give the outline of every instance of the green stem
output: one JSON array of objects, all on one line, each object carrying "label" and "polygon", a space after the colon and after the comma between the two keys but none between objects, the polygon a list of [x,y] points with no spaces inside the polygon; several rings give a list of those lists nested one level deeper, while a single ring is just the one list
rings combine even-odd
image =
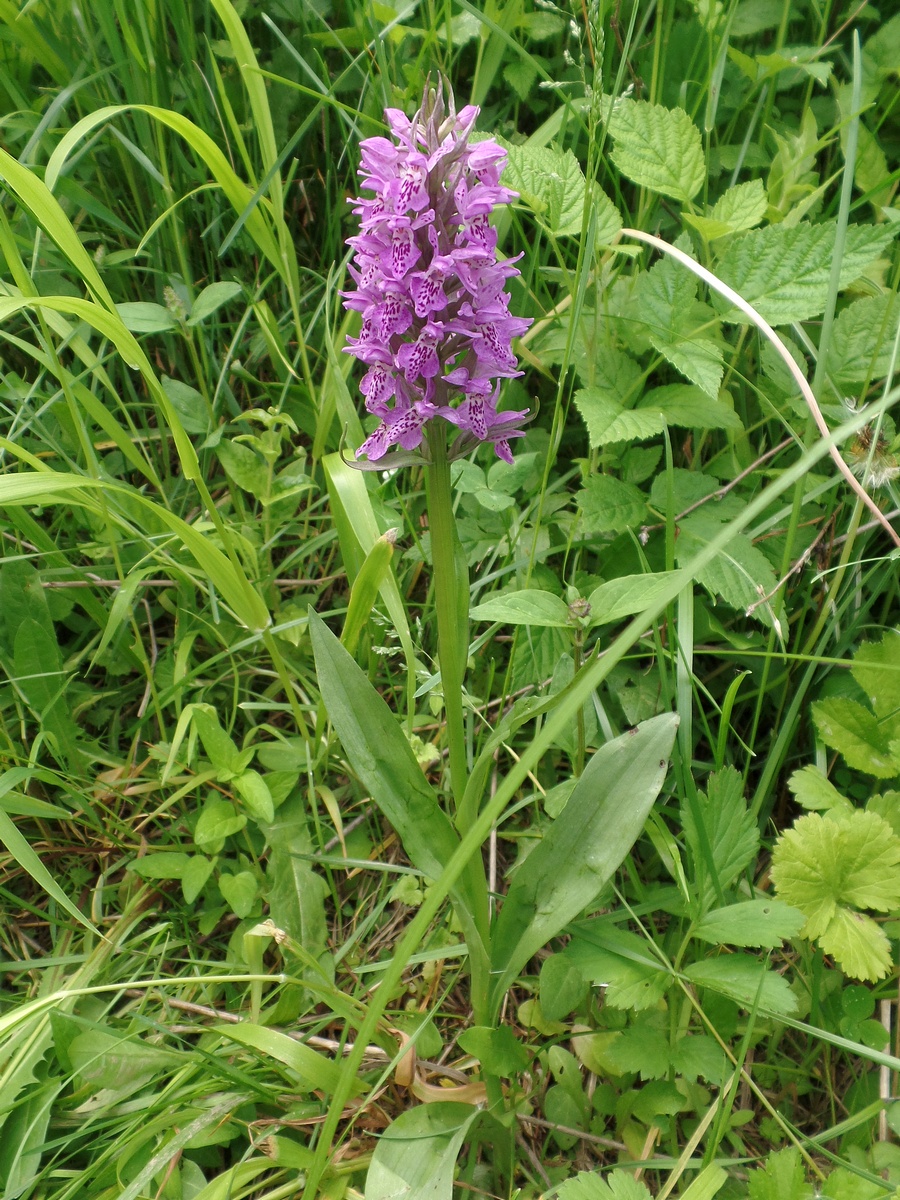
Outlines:
[{"label": "green stem", "polygon": [[463,681],[468,650],[468,574],[458,537],[452,505],[446,424],[443,420],[433,420],[429,425],[428,437],[432,460],[426,471],[426,481],[438,638],[438,651],[449,747],[450,786],[458,827],[464,814],[456,811],[464,793],[468,773],[462,698]]}]

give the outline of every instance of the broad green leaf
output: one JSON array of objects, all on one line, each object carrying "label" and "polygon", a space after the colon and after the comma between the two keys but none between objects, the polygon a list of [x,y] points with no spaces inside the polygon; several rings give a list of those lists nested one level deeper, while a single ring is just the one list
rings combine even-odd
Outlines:
[{"label": "broad green leaf", "polygon": [[588,599],[591,608],[590,617],[591,626],[614,622],[641,612],[656,600],[657,594],[661,595],[663,589],[670,587],[671,574],[667,572],[648,572],[648,573],[618,577],[600,585],[592,592]]},{"label": "broad green leaf", "polygon": [[180,418],[185,431],[190,434],[204,436],[209,433],[211,425],[211,415],[206,401],[199,391],[186,383],[163,375],[160,384]]},{"label": "broad green leaf", "polygon": [[274,803],[265,778],[252,768],[242,772],[233,779],[232,786],[237,791],[251,815],[259,821],[270,822],[274,820]]},{"label": "broad green leaf", "polygon": [[756,1005],[777,1014],[791,1015],[797,1011],[797,1001],[786,980],[780,975],[768,969],[754,958],[740,954],[732,954],[713,959],[696,962],[685,968],[685,974],[696,986],[705,987],[734,999],[745,1008],[753,1009]]},{"label": "broad green leaf", "polygon": [[644,326],[651,345],[686,377],[713,398],[717,397],[724,369],[722,348],[714,338],[718,323],[717,315],[709,306],[697,300],[698,281],[695,275],[670,258],[666,256],[638,276],[628,314],[634,323],[632,335]]},{"label": "broad green leaf", "polygon": [[568,608],[564,601],[552,593],[537,589],[524,589],[520,591],[489,598],[469,611],[471,619],[478,621],[500,622],[509,624],[567,628],[573,625]]},{"label": "broad green leaf", "polygon": [[782,902],[772,899],[758,899],[738,903],[710,911],[694,926],[693,934],[705,941],[715,944],[775,948],[799,933],[806,920],[804,913]]},{"label": "broad green leaf", "polygon": [[213,794],[203,807],[194,832],[194,838],[197,845],[212,852],[216,852],[226,838],[243,829],[248,822],[245,814],[237,812],[233,804],[225,800],[219,799]]},{"label": "broad green leaf", "polygon": [[133,333],[154,333],[170,331],[178,325],[174,317],[165,306],[150,302],[128,302],[115,305],[116,310],[128,330]]},{"label": "broad green leaf", "polygon": [[181,876],[182,890],[186,904],[193,904],[204,888],[214,868],[214,861],[202,855],[193,855],[189,859]]},{"label": "broad green leaf", "polygon": [[582,514],[585,533],[597,533],[618,532],[639,526],[646,517],[646,498],[635,485],[624,483],[610,475],[593,475],[587,481],[584,488],[577,493],[577,501]]},{"label": "broad green leaf", "polygon": [[891,732],[891,736],[900,736],[900,631],[888,631],[880,642],[865,642],[860,645],[851,664],[851,674],[866,693],[876,715]]},{"label": "broad green leaf", "polygon": [[788,786],[799,804],[807,810],[830,811],[834,810],[840,813],[848,813],[853,811],[853,806],[849,800],[842,796],[820,770],[812,764],[792,773],[788,781]]},{"label": "broad green leaf", "polygon": [[268,494],[270,486],[269,469],[263,459],[251,447],[239,442],[223,440],[216,447],[216,454],[228,474],[240,488],[259,499],[265,498]]},{"label": "broad green leaf", "polygon": [[563,1182],[555,1193],[560,1200],[651,1200],[651,1194],[644,1184],[634,1179],[634,1175],[617,1168],[602,1176],[598,1173],[579,1172],[576,1176]]},{"label": "broad green leaf", "polygon": [[637,1011],[656,1005],[665,994],[671,982],[670,978],[639,936],[600,920],[576,927],[564,954],[573,961],[585,978],[594,985],[606,985],[605,1002],[614,1008]]},{"label": "broad green leaf", "polygon": [[252,912],[259,894],[258,881],[252,871],[242,871],[235,874],[223,873],[218,877],[218,886],[223,896],[235,915],[242,919],[248,917]]},{"label": "broad green leaf", "polygon": [[185,1063],[182,1055],[156,1047],[133,1035],[120,1035],[100,1029],[91,1029],[75,1036],[66,1049],[73,1070],[82,1082],[90,1084],[94,1091],[106,1088],[117,1091],[134,1089],[164,1071],[171,1071]]},{"label": "broad green leaf", "polygon": [[900,840],[889,824],[874,812],[856,810],[838,822],[814,813],[802,817],[778,838],[773,851],[771,876],[779,897],[803,911],[807,919],[804,935],[815,939],[821,935],[839,904],[889,911],[900,905]]},{"label": "broad green leaf", "polygon": [[720,1087],[728,1073],[728,1062],[722,1049],[713,1037],[706,1035],[686,1035],[678,1038],[671,1056],[672,1066],[677,1074],[693,1083],[699,1076]]},{"label": "broad green leaf", "polygon": [[364,1195],[366,1200],[452,1200],[456,1161],[467,1133],[479,1110],[470,1105],[453,1102],[437,1102],[407,1109],[389,1125],[378,1140],[367,1174]]},{"label": "broad green leaf", "polygon": [[541,964],[539,997],[542,1011],[546,1019],[552,1021],[567,1016],[583,1001],[587,993],[587,983],[581,971],[569,956],[562,954],[552,954]]},{"label": "broad green leaf", "polygon": [[[808,319],[821,313],[826,303],[836,235],[836,222],[829,221],[814,225],[803,223],[790,227],[782,223],[755,230],[729,242],[716,272],[721,279],[755,307],[770,324],[779,325]],[[844,289],[882,254],[893,238],[894,232],[890,226],[849,225],[841,268],[839,286]],[[723,312],[723,320],[741,323],[748,319],[733,307]]]},{"label": "broad green leaf", "polygon": [[185,872],[191,859],[188,854],[180,852],[158,851],[133,861],[130,865],[130,869],[144,879],[181,879]]},{"label": "broad green leaf", "polygon": [[601,747],[592,757],[564,809],[527,860],[527,865],[515,874],[497,921],[492,939],[492,968],[495,973],[494,997],[501,997],[530,958],[598,896],[633,845],[663,784],[678,723],[676,714],[662,714]]},{"label": "broad green leaf", "polygon": [[[334,1093],[342,1073],[341,1063],[333,1060],[279,1031],[245,1021],[235,1024],[225,1024],[212,1027],[209,1032],[239,1043],[287,1067],[299,1077],[304,1090],[321,1090],[329,1094]],[[356,1090],[363,1090],[361,1083]]]},{"label": "broad green leaf", "polygon": [[[557,236],[579,236],[582,228],[585,194],[585,179],[580,164],[571,150],[562,151],[554,148],[524,144],[508,146],[508,161],[503,174],[503,184],[519,192],[521,201],[528,205],[550,232]],[[604,197],[608,206],[612,207],[610,201]]]},{"label": "broad green leaf", "polygon": [[213,767],[225,778],[230,778],[232,773],[238,768],[239,751],[231,737],[222,729],[215,710],[211,705],[198,703],[192,706],[191,713],[192,720],[200,738],[203,748]]},{"label": "broad green leaf", "polygon": [[714,397],[701,387],[684,384],[671,384],[653,389],[644,395],[638,403],[638,411],[659,412],[667,425],[696,429],[714,429],[718,428],[741,431],[744,427],[737,413],[722,400],[718,394]]},{"label": "broad green leaf", "polygon": [[827,363],[829,372],[835,379],[848,386],[860,383],[867,379],[878,380],[887,375],[900,318],[900,300],[894,292],[875,296],[868,296],[855,301],[840,312],[834,324],[828,347]]},{"label": "broad green leaf", "polygon": [[633,182],[684,203],[690,201],[702,187],[706,174],[700,132],[682,108],[670,109],[643,101],[622,100],[615,107],[611,116],[609,128],[615,143],[611,158],[617,169]]},{"label": "broad green leaf", "polygon": [[812,704],[813,719],[824,742],[841,753],[849,766],[880,778],[890,778],[900,774],[900,758],[890,744],[890,737],[896,737],[896,724],[887,727],[862,705],[847,697],[830,697]]},{"label": "broad green leaf", "polygon": [[639,441],[661,434],[666,422],[656,412],[625,409],[600,388],[590,387],[577,391],[574,398],[575,404],[587,427],[591,447],[595,448],[611,443],[623,441]]},{"label": "broad green leaf", "polygon": [[[770,561],[744,534],[735,534],[729,542],[709,564],[696,573],[695,579],[715,597],[720,597],[731,607],[741,611],[751,610],[753,616],[763,624],[771,626],[776,615],[774,607],[779,601],[776,577]],[[682,519],[676,548],[678,566],[686,566],[722,529],[719,512],[711,513],[701,510]]]},{"label": "broad green leaf", "polygon": [[13,668],[16,689],[25,699],[44,732],[50,735],[52,751],[60,765],[71,767],[81,762],[83,753],[79,742],[79,729],[71,718],[66,696],[68,677],[63,669],[55,632],[47,630],[44,624],[27,615],[19,624],[13,643]]},{"label": "broad green leaf", "polygon": [[456,1041],[463,1051],[478,1059],[485,1071],[492,1075],[511,1078],[525,1070],[529,1061],[529,1053],[507,1025],[501,1025],[496,1027],[472,1026],[461,1033]]},{"label": "broad green leaf", "polygon": [[328,929],[325,910],[326,884],[306,856],[312,854],[312,845],[307,825],[308,810],[303,798],[296,796],[288,798],[277,811],[275,822],[265,831],[270,848],[266,871],[267,892],[266,897],[272,921],[315,958],[320,959],[327,949]]},{"label": "broad green leaf", "polygon": [[220,281],[207,286],[202,290],[193,303],[187,325],[192,326],[200,324],[223,305],[243,292],[242,284],[236,282]]}]

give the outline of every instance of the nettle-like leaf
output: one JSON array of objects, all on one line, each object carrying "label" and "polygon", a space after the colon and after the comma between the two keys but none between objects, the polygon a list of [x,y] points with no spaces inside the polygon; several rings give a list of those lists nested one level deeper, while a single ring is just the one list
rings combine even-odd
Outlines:
[{"label": "nettle-like leaf", "polygon": [[613,1008],[636,1012],[655,1006],[665,994],[672,980],[649,951],[647,943],[634,933],[619,929],[601,919],[575,928],[573,937],[563,956],[575,965],[583,978],[594,985],[606,987],[605,1003]]},{"label": "nettle-like leaf", "polygon": [[828,347],[827,368],[830,374],[841,383],[848,385],[870,379],[876,380],[885,377],[888,371],[900,316],[900,300],[894,292],[875,296],[867,296],[847,306],[839,315],[834,324]]},{"label": "nettle-like leaf", "polygon": [[799,1150],[792,1145],[780,1151],[770,1154],[763,1168],[750,1171],[748,1178],[748,1187],[750,1200],[811,1200],[814,1191],[805,1181],[805,1173]]},{"label": "nettle-like leaf", "polygon": [[706,241],[712,241],[732,233],[741,232],[754,228],[764,217],[767,205],[767,197],[761,180],[756,179],[728,189],[720,198],[706,216],[684,213],[684,220],[698,230]]},{"label": "nettle-like leaf", "polygon": [[637,406],[637,412],[658,412],[667,425],[692,429],[729,429],[737,432],[743,430],[743,424],[737,413],[726,402],[728,393],[719,393],[715,397],[701,387],[689,384],[672,384],[652,389],[641,398]]},{"label": "nettle-like leaf", "polygon": [[716,314],[709,306],[697,300],[698,281],[694,275],[669,258],[664,258],[638,277],[629,309],[633,334],[643,332],[654,349],[676,368],[679,372],[713,398],[717,397],[724,370],[723,350],[714,336],[718,325]]},{"label": "nettle-like leaf", "polygon": [[[719,277],[751,304],[774,326],[808,319],[821,313],[826,303],[836,237],[836,222],[828,221],[815,225],[803,223],[790,227],[778,224],[751,231],[729,243],[717,267]],[[896,234],[892,226],[849,225],[841,265],[839,286],[844,289],[881,255]],[[746,316],[720,300],[723,320],[738,323],[746,322]]]},{"label": "nettle-like leaf", "polygon": [[849,766],[880,778],[890,778],[900,774],[900,747],[897,742],[898,720],[883,722],[861,704],[847,697],[831,697],[812,704],[813,718],[819,733],[825,743],[841,753]]},{"label": "nettle-like leaf", "polygon": [[831,955],[848,974],[873,981],[882,978],[891,967],[890,943],[878,924],[859,909],[890,911],[900,906],[900,839],[886,821],[874,812],[856,810],[837,821],[814,813],[801,818],[777,840],[773,853],[771,875],[778,896],[807,915],[802,935],[819,941],[825,952]]},{"label": "nettle-like leaf", "polygon": [[879,643],[865,642],[858,648],[851,666],[851,674],[866,693],[879,720],[890,724],[892,736],[900,736],[900,632],[890,630]]},{"label": "nettle-like leaf", "polygon": [[[529,206],[542,224],[556,237],[580,235],[583,221],[586,182],[581,166],[571,150],[562,151],[554,147],[522,145],[507,145],[508,161],[503,177],[504,184],[518,191],[521,201]],[[596,184],[591,195],[593,217],[597,222],[596,239],[599,245],[612,243],[622,226],[622,220],[616,206]]]},{"label": "nettle-like leaf", "polygon": [[729,766],[709,777],[708,794],[699,796],[699,813],[703,828],[699,829],[693,807],[687,803],[682,804],[681,817],[685,839],[691,852],[698,884],[698,899],[701,913],[708,909],[716,894],[714,883],[709,877],[710,866],[715,870],[720,888],[724,890],[747,868],[758,852],[760,839],[757,824],[747,807],[741,777],[735,768]]},{"label": "nettle-like leaf", "polygon": [[611,157],[618,170],[636,184],[687,204],[699,191],[705,179],[705,166],[700,132],[682,108],[670,109],[643,101],[622,100],[617,104],[611,116],[609,128],[615,144]]},{"label": "nettle-like leaf", "polygon": [[[740,611],[747,611],[765,625],[772,626],[781,604],[774,571],[769,559],[743,534],[735,534],[720,553],[696,574],[695,579],[715,597],[720,597],[727,605]],[[682,520],[676,548],[679,567],[687,565],[698,552],[722,530],[721,512],[711,513],[702,510]]]},{"label": "nettle-like leaf", "polygon": [[635,485],[625,483],[609,475],[594,475],[587,480],[584,488],[577,493],[577,501],[582,514],[585,532],[592,533],[618,532],[640,525],[646,516],[646,497]]},{"label": "nettle-like leaf", "polygon": [[575,405],[587,425],[591,449],[612,443],[624,441],[640,441],[661,434],[666,424],[660,412],[626,409],[600,388],[590,387],[578,390],[574,396]]}]

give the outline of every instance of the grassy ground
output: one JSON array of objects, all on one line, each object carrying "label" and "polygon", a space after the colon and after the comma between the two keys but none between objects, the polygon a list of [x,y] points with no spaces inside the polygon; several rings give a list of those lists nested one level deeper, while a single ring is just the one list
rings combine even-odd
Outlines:
[{"label": "grassy ground", "polygon": [[[866,3],[707,2],[362,4],[306,0],[4,5],[0,0],[0,666],[0,1192],[5,1200],[189,1200],[560,1195],[561,1200],[883,1198],[900,1185],[896,991],[900,901],[900,627],[894,385],[900,342],[897,180],[900,176],[900,17]],[[537,412],[509,467],[484,447],[452,467],[453,501],[470,605],[459,734],[445,718],[436,632],[439,610],[423,467],[360,475],[343,461],[373,428],[358,399],[359,366],[341,351],[360,318],[343,310],[360,139],[383,134],[386,105],[412,112],[438,75],[481,110],[477,130],[503,140],[517,201],[496,218],[504,255],[521,255],[510,310],[535,322],[516,347],[525,375],[506,384],[503,406]]]}]

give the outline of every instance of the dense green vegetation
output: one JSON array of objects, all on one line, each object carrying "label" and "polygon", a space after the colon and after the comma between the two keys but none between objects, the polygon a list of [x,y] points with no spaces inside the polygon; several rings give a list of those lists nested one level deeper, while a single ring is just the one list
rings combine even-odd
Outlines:
[{"label": "dense green vegetation", "polygon": [[[205,1200],[559,1195],[562,1199],[880,1200],[900,1186],[897,983],[900,928],[900,509],[894,405],[899,393],[900,15],[838,0],[670,0],[379,4],[336,0],[0,2],[0,1064],[0,1194],[7,1200]],[[431,542],[440,496],[433,465],[355,472],[352,452],[376,426],[359,398],[360,364],[343,352],[361,317],[344,309],[361,139],[386,135],[385,106],[412,113],[439,77],[510,155],[503,180],[519,197],[494,215],[503,257],[520,255],[509,310],[534,322],[514,347],[524,374],[504,383],[502,407],[534,413],[509,465],[483,445],[449,467],[460,555]]]}]

